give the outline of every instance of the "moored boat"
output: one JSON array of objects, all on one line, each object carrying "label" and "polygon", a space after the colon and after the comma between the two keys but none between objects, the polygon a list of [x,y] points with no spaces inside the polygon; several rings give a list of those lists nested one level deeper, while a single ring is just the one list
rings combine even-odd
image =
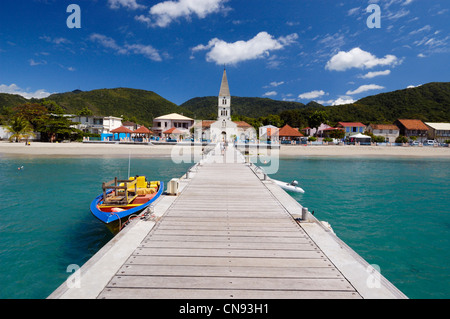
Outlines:
[{"label": "moored boat", "polygon": [[295,180],[290,183],[284,182],[277,180],[273,180],[275,183],[283,189],[290,192],[300,193],[302,194],[306,192],[302,189],[302,188],[298,186],[298,182],[296,181]]},{"label": "moored boat", "polygon": [[164,188],[163,182],[159,181],[147,181],[146,176],[138,176],[134,177],[130,177],[129,180],[119,180],[116,178],[109,182],[101,184],[103,192],[92,201],[90,208],[93,215],[108,226],[115,225],[109,229],[117,229],[117,224],[121,224],[122,220],[130,218],[132,215],[136,215],[140,213],[158,199],[162,193]]}]

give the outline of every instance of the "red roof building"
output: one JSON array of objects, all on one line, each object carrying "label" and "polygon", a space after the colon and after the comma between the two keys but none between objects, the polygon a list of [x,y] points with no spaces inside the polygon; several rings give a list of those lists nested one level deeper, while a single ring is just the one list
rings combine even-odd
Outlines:
[{"label": "red roof building", "polygon": [[285,126],[278,131],[278,133],[280,140],[298,140],[299,138],[305,136],[297,130],[286,124]]},{"label": "red roof building", "polygon": [[335,127],[340,128],[344,128],[345,130],[346,136],[348,136],[352,134],[360,133],[364,133],[366,126],[363,124],[359,122],[339,122],[337,126]]}]

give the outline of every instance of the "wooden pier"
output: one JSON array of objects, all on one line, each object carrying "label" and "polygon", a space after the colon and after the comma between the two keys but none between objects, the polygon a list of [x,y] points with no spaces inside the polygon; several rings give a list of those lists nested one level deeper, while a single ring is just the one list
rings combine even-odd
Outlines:
[{"label": "wooden pier", "polygon": [[86,298],[209,299],[251,299],[372,298],[407,298],[382,276],[291,197],[252,165],[245,163],[241,154],[231,148],[224,157],[218,151],[204,161],[180,180],[180,192],[178,196],[164,196],[155,204],[153,219],[139,220],[128,226],[77,272],[57,289],[49,298]]}]

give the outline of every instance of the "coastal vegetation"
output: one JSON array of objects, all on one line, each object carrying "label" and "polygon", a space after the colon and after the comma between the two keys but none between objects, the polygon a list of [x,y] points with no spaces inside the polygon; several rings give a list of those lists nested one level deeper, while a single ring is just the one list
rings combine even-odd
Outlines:
[{"label": "coastal vegetation", "polygon": [[[36,132],[40,132],[42,140],[79,139],[83,134],[70,127],[71,121],[65,114],[108,116],[122,117],[124,121],[132,121],[148,127],[152,126],[153,119],[159,116],[172,113],[178,113],[200,120],[212,120],[217,118],[217,96],[194,98],[180,105],[173,103],[153,92],[149,91],[125,88],[85,91],[77,90],[70,92],[51,95],[45,99],[26,99],[22,96],[9,94],[0,94],[0,125],[11,125],[13,120],[18,121],[18,117],[27,120]],[[313,101],[306,104],[295,102],[273,100],[268,98],[246,97],[232,97],[232,121],[244,121],[257,128],[264,125],[272,125],[280,127],[286,124],[296,128],[317,127],[321,122],[334,126],[339,122],[361,122],[367,125],[371,123],[390,124],[401,118],[418,119],[431,122],[450,122],[450,82],[433,82],[417,87],[369,96],[351,104],[330,106],[325,106]]]}]

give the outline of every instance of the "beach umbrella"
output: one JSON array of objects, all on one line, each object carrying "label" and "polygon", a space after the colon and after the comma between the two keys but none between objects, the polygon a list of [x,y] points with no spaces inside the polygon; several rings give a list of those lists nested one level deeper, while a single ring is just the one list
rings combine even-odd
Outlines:
[{"label": "beach umbrella", "polygon": [[123,126],[121,127],[120,127],[111,131],[111,133],[115,134],[119,134],[120,137],[120,134],[126,134],[127,137],[129,133],[130,135],[134,132],[129,129]]}]

